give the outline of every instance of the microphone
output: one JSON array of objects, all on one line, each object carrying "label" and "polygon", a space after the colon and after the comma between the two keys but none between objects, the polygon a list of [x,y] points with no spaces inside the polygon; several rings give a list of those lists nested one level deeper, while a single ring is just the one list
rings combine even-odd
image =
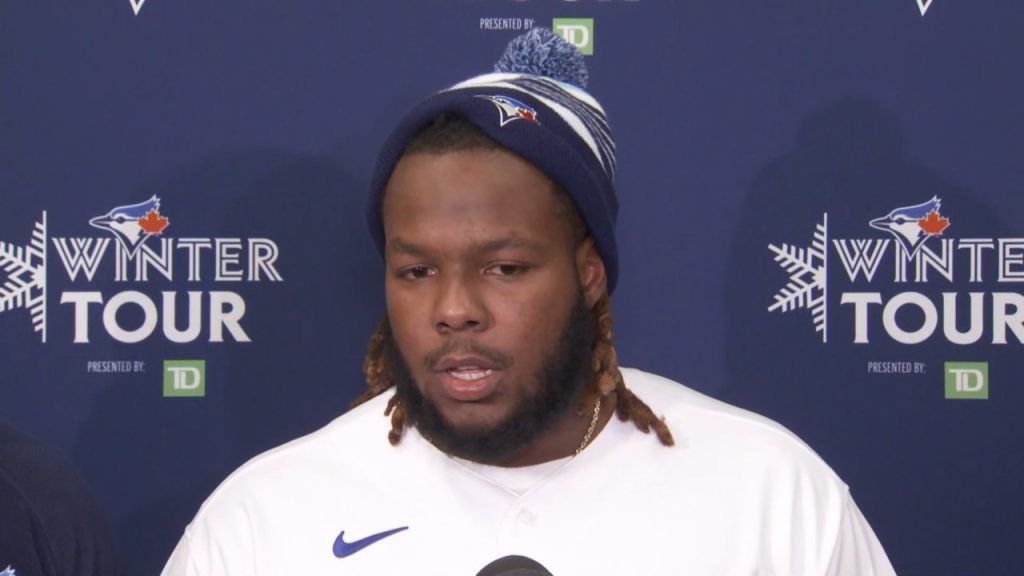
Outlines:
[{"label": "microphone", "polygon": [[488,564],[479,571],[476,576],[554,576],[545,567],[538,562],[526,557],[517,555],[509,555],[493,561]]}]

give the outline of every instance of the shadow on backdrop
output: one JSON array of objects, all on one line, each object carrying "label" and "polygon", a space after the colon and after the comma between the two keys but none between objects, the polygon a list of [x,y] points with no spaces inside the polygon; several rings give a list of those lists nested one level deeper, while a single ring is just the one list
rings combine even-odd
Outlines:
[{"label": "shadow on backdrop", "polygon": [[[923,291],[942,309],[940,291],[996,291],[994,257],[988,264],[986,283],[967,285],[965,261],[958,264],[954,284],[934,274],[927,284],[894,284],[891,252],[872,283],[850,281],[832,246],[828,246],[828,343],[815,332],[809,309],[769,313],[773,294],[788,282],[788,274],[774,261],[768,245],[786,243],[809,247],[816,227],[827,210],[829,238],[891,238],[867,225],[897,207],[919,204],[937,195],[951,224],[946,237],[1007,237],[1004,221],[976,194],[971,194],[910,157],[897,118],[872,100],[850,98],[832,104],[804,118],[793,151],[763,167],[752,183],[733,237],[726,285],[728,381],[721,399],[753,409],[785,424],[810,444],[850,486],[853,495],[901,574],[999,573],[1001,569],[985,564],[1008,544],[1005,521],[1024,527],[1006,511],[1024,509],[1016,479],[1022,477],[1019,453],[1021,446],[1018,417],[1009,406],[1020,406],[1021,392],[1006,385],[1019,378],[1019,345],[991,346],[990,326],[978,344],[956,346],[943,339],[941,323],[932,338],[919,345],[899,344],[882,332],[880,306],[872,308],[869,344],[853,344],[852,306],[839,304],[842,291],[879,291],[885,299],[900,291]],[[944,399],[943,361],[982,359],[990,362],[990,382],[1003,384],[998,402],[953,402]],[[926,375],[868,374],[868,361],[925,361]],[[904,310],[896,318],[909,329],[921,325],[923,315]],[[961,330],[968,322],[964,293],[956,316]],[[958,466],[959,459],[993,464],[987,470]],[[1019,473],[994,475],[994,469],[1015,461]]]},{"label": "shadow on backdrop", "polygon": [[[108,509],[132,574],[157,574],[188,523],[214,487],[245,460],[269,448],[312,431],[346,410],[350,400],[365,386],[361,370],[366,341],[383,308],[379,261],[367,238],[362,213],[365,186],[329,159],[262,150],[218,158],[142,187],[132,198],[161,197],[163,214],[172,220],[167,234],[176,237],[270,238],[280,250],[275,266],[284,280],[275,282],[180,282],[181,263],[176,264],[174,283],[158,278],[145,286],[154,297],[159,289],[178,291],[177,325],[187,324],[185,290],[227,290],[239,292],[246,302],[242,326],[252,342],[235,342],[226,332],[224,343],[209,343],[205,326],[199,341],[183,344],[170,343],[161,336],[136,345],[92,345],[90,355],[147,359],[146,375],[116,376],[99,396],[76,446],[76,458]],[[206,395],[202,398],[165,398],[162,394],[162,359],[205,359]],[[126,310],[125,326],[140,323]]]}]

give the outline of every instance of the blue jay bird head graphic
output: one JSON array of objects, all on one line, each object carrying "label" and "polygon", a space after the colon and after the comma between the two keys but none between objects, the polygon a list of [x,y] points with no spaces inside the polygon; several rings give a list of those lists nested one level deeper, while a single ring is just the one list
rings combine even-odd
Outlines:
[{"label": "blue jay bird head graphic", "polygon": [[921,204],[897,208],[891,211],[886,216],[870,220],[869,225],[873,228],[888,232],[899,242],[906,252],[908,257],[913,257],[928,238],[940,234],[948,225],[948,220],[939,214],[941,201],[936,195],[933,198]]},{"label": "blue jay bird head graphic", "polygon": [[510,122],[521,119],[539,123],[537,119],[537,114],[535,109],[520,101],[510,97],[501,95],[482,95],[477,97],[486,99],[492,102],[497,108],[499,112],[500,126],[503,127]]},{"label": "blue jay bird head graphic", "polygon": [[169,223],[168,219],[159,213],[160,199],[154,195],[147,201],[136,204],[115,207],[105,214],[90,219],[89,224],[94,227],[108,231],[121,243],[130,256],[134,256],[144,241],[153,234],[160,234]]},{"label": "blue jay bird head graphic", "polygon": [[10,565],[8,565],[4,570],[0,571],[0,576],[16,576],[16,574],[14,568]]}]

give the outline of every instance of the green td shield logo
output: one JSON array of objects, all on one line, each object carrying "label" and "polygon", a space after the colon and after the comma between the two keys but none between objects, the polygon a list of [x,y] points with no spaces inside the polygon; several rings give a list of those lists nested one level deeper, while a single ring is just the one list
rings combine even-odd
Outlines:
[{"label": "green td shield logo", "polygon": [[205,396],[205,360],[164,360],[163,393],[164,397],[200,397]]},{"label": "green td shield logo", "polygon": [[568,42],[578,47],[583,55],[593,55],[594,43],[594,26],[592,18],[553,18],[552,29],[555,33],[559,34]]},{"label": "green td shield logo", "polygon": [[989,399],[988,362],[945,362],[945,399]]}]

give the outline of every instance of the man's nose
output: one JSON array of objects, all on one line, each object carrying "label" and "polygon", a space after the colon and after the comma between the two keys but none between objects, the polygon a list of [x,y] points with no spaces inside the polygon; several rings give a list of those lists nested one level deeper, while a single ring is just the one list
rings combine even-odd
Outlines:
[{"label": "man's nose", "polygon": [[448,274],[439,279],[434,312],[434,324],[439,333],[449,333],[469,330],[478,331],[486,329],[490,322],[490,317],[483,300],[478,282],[461,274]]}]

